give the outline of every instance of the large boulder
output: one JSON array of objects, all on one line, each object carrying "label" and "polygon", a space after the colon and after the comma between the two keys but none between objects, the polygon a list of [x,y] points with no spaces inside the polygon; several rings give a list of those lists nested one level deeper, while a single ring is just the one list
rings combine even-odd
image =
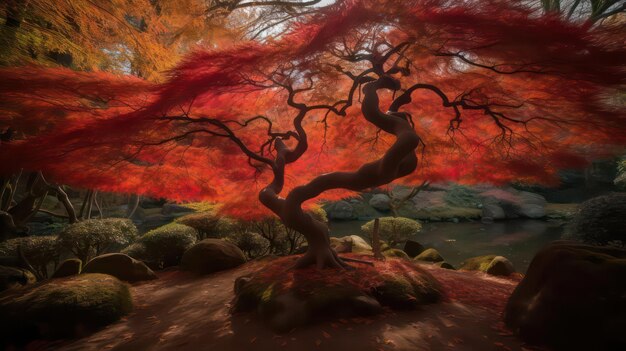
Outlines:
[{"label": "large boulder", "polygon": [[0,291],[21,287],[26,285],[31,284],[36,282],[36,277],[29,271],[25,269],[14,267],[4,266],[0,266]]},{"label": "large boulder", "polygon": [[430,248],[425,250],[424,251],[414,258],[414,260],[418,261],[431,262],[433,263],[440,262],[444,261],[444,259],[436,249]]},{"label": "large boulder", "polygon": [[99,274],[83,274],[70,277],[50,280],[28,287],[7,292],[0,296],[0,331],[0,340],[11,342],[23,342],[29,339],[42,338],[61,338],[81,336],[92,330],[117,321],[132,310],[132,300],[128,286],[116,278],[109,275]]},{"label": "large boulder", "polygon": [[81,273],[99,273],[108,274],[125,281],[133,282],[156,279],[157,278],[154,272],[142,262],[134,259],[126,254],[118,253],[111,253],[95,257],[86,264]]},{"label": "large boulder", "polygon": [[246,258],[243,252],[235,245],[229,242],[219,239],[206,239],[197,243],[184,253],[181,263],[181,268],[200,274],[207,274],[236,267],[246,262]]},{"label": "large boulder", "polygon": [[372,196],[372,197],[369,201],[369,205],[376,209],[377,210],[385,212],[390,210],[390,201],[391,201],[389,196],[385,194],[376,194]]},{"label": "large boulder", "polygon": [[626,350],[626,266],[626,250],[616,248],[592,246],[561,241],[552,244],[541,250],[532,260],[526,275],[511,295],[505,310],[505,323],[525,341],[532,344],[545,344],[556,350]]},{"label": "large boulder", "polygon": [[348,220],[354,218],[354,209],[352,205],[348,202],[342,200],[335,203],[326,208],[326,211],[329,219]]},{"label": "large boulder", "polygon": [[79,274],[82,268],[82,261],[77,258],[68,259],[63,261],[58,267],[52,276],[52,278],[57,278],[66,277]]}]

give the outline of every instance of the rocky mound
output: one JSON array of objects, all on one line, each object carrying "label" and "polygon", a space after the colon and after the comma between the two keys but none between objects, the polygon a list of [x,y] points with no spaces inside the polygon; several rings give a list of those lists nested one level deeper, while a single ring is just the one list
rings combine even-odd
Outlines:
[{"label": "rocky mound", "polygon": [[[370,261],[372,265],[358,264],[359,268],[355,270],[328,270],[320,271],[313,268],[294,270],[286,270],[295,261],[296,257],[283,257],[270,262],[261,270],[249,276],[238,278],[235,284],[236,297],[233,306],[233,312],[242,312],[257,311],[275,332],[286,332],[294,328],[330,319],[365,316],[380,313],[385,305],[394,309],[413,309],[426,304],[437,302],[442,296],[440,286],[431,274],[407,260],[392,258],[382,261]],[[372,258],[365,256],[351,256],[366,260]]]}]

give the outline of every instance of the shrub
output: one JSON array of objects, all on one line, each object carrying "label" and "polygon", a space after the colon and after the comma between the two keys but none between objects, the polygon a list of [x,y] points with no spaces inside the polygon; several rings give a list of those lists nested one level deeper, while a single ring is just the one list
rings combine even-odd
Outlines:
[{"label": "shrub", "polygon": [[[380,239],[385,241],[392,247],[399,243],[404,242],[412,237],[421,230],[421,224],[414,220],[408,218],[398,217],[380,217],[379,232]],[[370,238],[370,243],[374,224],[374,220],[372,220],[363,225],[361,228],[366,237]]]},{"label": "shrub", "polygon": [[127,245],[136,239],[137,235],[137,229],[130,219],[110,218],[108,219],[89,219],[70,225],[60,233],[57,240],[60,246],[70,251],[83,262],[88,262],[90,258],[94,257],[118,247]]},{"label": "shrub", "polygon": [[198,232],[198,239],[200,240],[211,237],[214,238],[218,238],[227,235],[230,230],[233,223],[232,221],[225,218],[220,218],[215,211],[207,211],[203,212],[192,213],[176,219],[176,222],[193,228]]},{"label": "shrub", "polygon": [[25,257],[41,277],[48,278],[48,265],[52,262],[56,268],[59,260],[59,249],[56,236],[30,236],[11,239],[0,243],[0,256],[18,256],[17,248],[20,246]]},{"label": "shrub", "polygon": [[[143,249],[139,246],[131,246],[125,250],[128,255],[132,257],[150,262],[161,268],[178,265],[184,252],[196,243],[198,235],[196,229],[182,224],[175,223],[171,223],[164,226],[157,228],[146,233],[139,239],[138,244],[143,245]],[[135,257],[133,254],[137,256],[145,256],[143,257]]]},{"label": "shrub", "polygon": [[623,229],[626,228],[626,194],[620,193],[606,195],[593,198],[584,202],[580,205],[579,210],[572,221],[568,232],[565,234],[566,238],[580,240],[587,243],[595,245],[607,245],[622,246],[626,245],[626,234]]},{"label": "shrub", "polygon": [[243,251],[247,258],[253,259],[265,255],[268,251],[268,241],[263,237],[257,233],[247,231],[243,232],[234,233],[226,238],[226,241],[230,242],[238,247],[242,251]]}]

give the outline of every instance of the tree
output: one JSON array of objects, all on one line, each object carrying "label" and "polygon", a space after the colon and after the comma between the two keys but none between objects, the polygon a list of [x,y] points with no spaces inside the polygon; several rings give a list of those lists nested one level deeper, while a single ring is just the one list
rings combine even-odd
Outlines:
[{"label": "tree", "polygon": [[[314,201],[335,199],[400,179],[407,184],[419,184],[421,179],[501,183],[509,181],[555,183],[559,168],[585,165],[595,155],[617,153],[616,146],[626,145],[626,115],[610,98],[625,80],[623,39],[624,25],[618,21],[602,26],[569,22],[555,16],[538,16],[535,10],[521,2],[497,0],[453,2],[441,0],[417,0],[405,2],[356,0],[342,2],[302,19],[281,36],[261,43],[252,41],[222,48],[195,51],[184,59],[162,85],[100,73],[76,73],[61,69],[6,69],[0,72],[1,107],[10,115],[47,123],[47,132],[5,145],[7,152],[0,155],[4,173],[20,168],[45,170],[53,178],[72,185],[103,190],[145,194],[177,200],[207,200],[223,202],[222,213],[251,218],[273,213],[288,227],[305,235],[309,249],[295,266],[346,267],[345,262],[329,247],[328,226],[304,212]],[[54,110],[61,118],[51,118]]]}]

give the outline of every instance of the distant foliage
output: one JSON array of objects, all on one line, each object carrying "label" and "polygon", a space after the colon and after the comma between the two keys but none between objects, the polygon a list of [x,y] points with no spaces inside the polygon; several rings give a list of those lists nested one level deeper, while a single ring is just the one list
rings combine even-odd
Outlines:
[{"label": "distant foliage", "polygon": [[58,242],[61,247],[70,251],[78,258],[84,262],[88,262],[92,258],[113,249],[127,245],[135,240],[138,234],[137,229],[131,220],[118,218],[109,218],[107,219],[91,219],[82,221],[68,226],[58,236]]},{"label": "distant foliage", "polygon": [[[386,241],[390,247],[394,247],[397,244],[404,242],[412,237],[421,230],[422,227],[420,223],[412,219],[401,217],[380,217],[379,231],[380,239]],[[374,220],[372,220],[363,225],[361,229],[365,236],[369,238],[371,243],[372,234],[374,226]]]},{"label": "distant foliage", "polygon": [[59,263],[59,248],[56,236],[30,236],[11,239],[0,243],[0,256],[18,256],[18,246],[20,246],[25,257],[37,272],[44,278],[48,276],[48,266],[53,263],[53,269]]},{"label": "distant foliage", "polygon": [[453,206],[460,207],[468,207],[475,208],[482,201],[475,190],[469,187],[461,185],[453,185],[445,192],[444,199],[447,203]]},{"label": "distant foliage", "polygon": [[184,252],[196,243],[198,234],[195,229],[185,225],[176,223],[171,223],[150,231],[145,234],[134,244],[125,249],[124,252],[130,256],[150,263],[156,268],[163,268],[178,265]]}]

